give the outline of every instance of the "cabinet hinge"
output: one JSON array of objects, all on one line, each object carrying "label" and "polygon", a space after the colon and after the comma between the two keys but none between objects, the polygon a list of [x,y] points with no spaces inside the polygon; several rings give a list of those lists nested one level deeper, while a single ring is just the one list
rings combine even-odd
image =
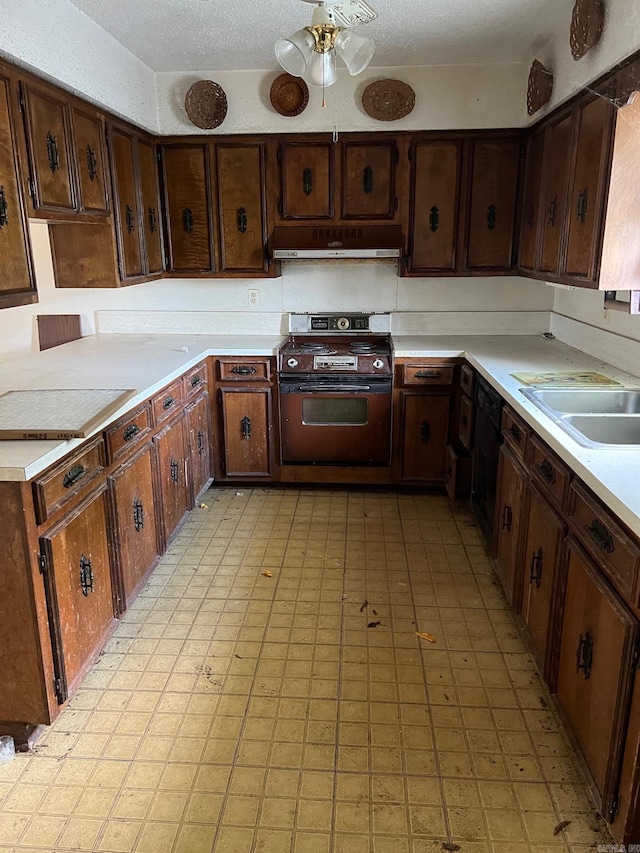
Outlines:
[{"label": "cabinet hinge", "polygon": [[45,554],[39,553],[38,556],[38,562],[39,568],[41,573],[44,573],[48,568],[47,559]]},{"label": "cabinet hinge", "polygon": [[36,197],[35,184],[34,180],[30,177],[28,180],[28,191],[30,196],[34,202]]},{"label": "cabinet hinge", "polygon": [[283,211],[283,205],[281,200],[279,202],[278,200],[277,208],[278,212],[282,217]]},{"label": "cabinet hinge", "polygon": [[53,682],[54,686],[54,690],[58,701],[61,704],[63,700],[62,682],[60,678],[54,678]]},{"label": "cabinet hinge", "polygon": [[619,793],[620,792],[616,793],[611,802],[611,805],[608,814],[608,822],[613,823],[620,809],[620,797]]},{"label": "cabinet hinge", "polygon": [[640,639],[635,645],[632,657],[632,666],[637,668],[638,664],[640,660]]},{"label": "cabinet hinge", "polygon": [[117,262],[117,268],[120,279],[123,279],[122,264],[121,260],[118,257]]},{"label": "cabinet hinge", "polygon": [[21,113],[26,114],[26,104],[23,90],[22,85],[20,85],[19,96],[19,106]]}]

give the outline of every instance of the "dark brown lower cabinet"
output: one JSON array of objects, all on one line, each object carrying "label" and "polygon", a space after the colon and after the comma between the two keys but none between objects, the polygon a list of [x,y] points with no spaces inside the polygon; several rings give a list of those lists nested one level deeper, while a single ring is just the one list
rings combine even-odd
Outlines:
[{"label": "dark brown lower cabinet", "polygon": [[586,553],[573,538],[567,540],[569,554],[557,680],[557,697],[584,758],[600,800],[597,804],[605,820],[612,822],[618,810],[619,785],[637,653],[638,624],[636,620],[602,578]]},{"label": "dark brown lower cabinet", "polygon": [[272,476],[272,450],[271,446],[272,424],[272,394],[270,388],[220,388],[225,458],[225,476],[268,477]]},{"label": "dark brown lower cabinet", "polygon": [[160,496],[160,510],[158,517],[161,523],[163,543],[167,543],[189,509],[190,503],[189,487],[187,472],[186,418],[184,411],[156,435],[153,440],[156,447],[157,459],[156,469],[158,488],[157,492]]},{"label": "dark brown lower cabinet", "polygon": [[123,611],[130,604],[141,583],[154,563],[159,553],[153,486],[153,445],[149,443],[118,468],[108,479],[115,526],[115,550],[120,570],[122,587],[121,595]]},{"label": "dark brown lower cabinet", "polygon": [[98,488],[48,532],[40,537],[40,548],[54,661],[57,697],[60,704],[65,700],[91,663],[114,619],[114,600],[107,534],[106,495],[106,482]]},{"label": "dark brown lower cabinet", "polygon": [[194,505],[196,499],[210,481],[212,475],[210,399],[208,392],[204,392],[192,403],[186,408],[190,473],[191,505]]},{"label": "dark brown lower cabinet", "polygon": [[525,543],[523,549],[523,569],[521,615],[526,626],[539,664],[549,683],[553,686],[550,676],[550,662],[547,656],[553,651],[549,643],[554,596],[556,586],[558,566],[563,542],[566,532],[566,525],[536,488],[530,484],[528,500],[528,519]]},{"label": "dark brown lower cabinet", "polygon": [[498,471],[498,488],[496,502],[496,516],[494,526],[494,548],[496,563],[501,583],[509,601],[516,611],[519,609],[519,597],[520,589],[518,584],[520,551],[519,547],[522,528],[521,521],[525,504],[525,492],[526,472],[516,457],[510,451],[507,445],[503,444],[500,449]]},{"label": "dark brown lower cabinet", "polygon": [[442,393],[417,394],[408,392],[400,392],[400,400],[402,431],[401,478],[405,480],[417,480],[431,484],[445,484],[446,463],[451,403],[451,396],[448,392]]}]

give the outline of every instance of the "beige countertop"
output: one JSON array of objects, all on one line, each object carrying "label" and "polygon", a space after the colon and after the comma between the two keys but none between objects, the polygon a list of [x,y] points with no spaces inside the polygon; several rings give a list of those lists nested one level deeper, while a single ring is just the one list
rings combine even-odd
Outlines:
[{"label": "beige countertop", "polygon": [[[465,357],[503,396],[516,411],[620,518],[640,537],[640,450],[593,449],[579,445],[554,422],[519,392],[523,384],[512,377],[511,373],[526,371],[595,371],[603,373],[629,386],[640,387],[640,379],[557,341],[535,336],[393,336],[396,357]],[[110,421],[129,410],[208,355],[274,355],[284,338],[280,336],[182,335],[125,335],[110,334],[87,337],[44,352],[0,361],[0,392],[18,389],[75,388],[133,388],[136,393]],[[18,481],[30,480],[84,441],[78,439],[69,441],[0,441],[0,479]]]}]

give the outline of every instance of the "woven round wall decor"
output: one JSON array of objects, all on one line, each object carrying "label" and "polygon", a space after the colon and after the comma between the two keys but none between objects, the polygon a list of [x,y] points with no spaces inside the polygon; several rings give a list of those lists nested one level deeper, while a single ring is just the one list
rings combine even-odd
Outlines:
[{"label": "woven round wall decor", "polygon": [[544,67],[538,60],[534,60],[530,72],[528,81],[527,102],[528,115],[533,115],[543,106],[548,102],[551,96],[553,88],[553,74]]},{"label": "woven round wall decor", "polygon": [[603,0],[576,0],[573,10],[570,32],[570,47],[574,59],[579,61],[600,39],[603,31],[605,10]]},{"label": "woven round wall decor", "polygon": [[185,98],[185,109],[188,117],[195,126],[204,129],[212,129],[218,127],[225,119],[228,106],[225,92],[219,84],[208,80],[202,80],[193,84],[189,89]]},{"label": "woven round wall decor", "polygon": [[402,81],[394,79],[384,79],[370,83],[365,89],[362,96],[362,105],[366,113],[373,118],[382,121],[394,121],[405,117],[413,110],[415,103],[415,93],[412,87]]},{"label": "woven round wall decor", "polygon": [[306,82],[301,78],[285,73],[276,78],[270,88],[270,100],[275,111],[286,117],[294,117],[300,115],[307,106],[309,98],[309,91]]}]

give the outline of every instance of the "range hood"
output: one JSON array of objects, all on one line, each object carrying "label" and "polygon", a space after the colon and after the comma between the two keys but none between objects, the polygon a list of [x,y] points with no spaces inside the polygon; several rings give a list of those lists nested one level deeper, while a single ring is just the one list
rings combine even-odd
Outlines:
[{"label": "range hood", "polygon": [[292,226],[275,226],[272,244],[274,259],[287,260],[322,259],[384,259],[400,257],[402,246],[402,233],[400,225],[378,226],[348,226],[344,227],[324,226]]}]

